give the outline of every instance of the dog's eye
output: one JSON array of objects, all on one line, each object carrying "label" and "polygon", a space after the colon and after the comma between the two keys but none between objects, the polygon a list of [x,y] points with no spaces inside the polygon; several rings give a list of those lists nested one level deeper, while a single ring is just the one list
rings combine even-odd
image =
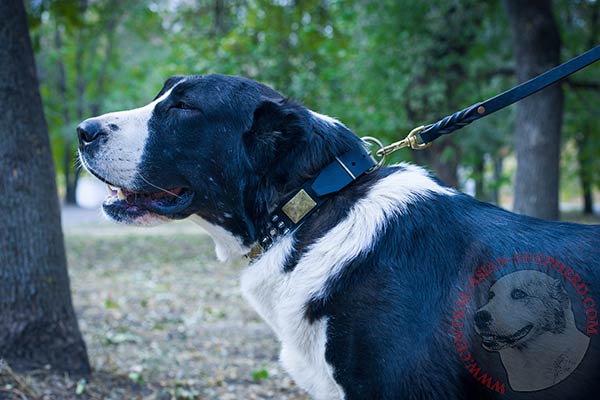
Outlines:
[{"label": "dog's eye", "polygon": [[495,297],[495,293],[492,291],[490,291],[488,295],[488,300],[490,300]]},{"label": "dog's eye", "polygon": [[185,110],[193,110],[194,108],[190,105],[182,101],[178,101],[178,102],[171,106],[170,108],[180,109]]},{"label": "dog's eye", "polygon": [[524,291],[523,291],[519,289],[514,289],[511,293],[511,297],[514,299],[522,299],[528,296],[527,295]]}]

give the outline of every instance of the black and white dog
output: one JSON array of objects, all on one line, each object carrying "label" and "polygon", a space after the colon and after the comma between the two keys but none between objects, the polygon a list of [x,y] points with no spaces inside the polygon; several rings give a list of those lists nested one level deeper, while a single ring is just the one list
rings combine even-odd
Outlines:
[{"label": "black and white dog", "polygon": [[[446,187],[420,167],[402,163],[360,175],[343,189],[321,197],[316,208],[296,227],[284,230],[242,273],[241,284],[245,297],[272,328],[282,343],[281,362],[294,379],[316,399],[469,399],[492,398],[581,399],[600,390],[596,303],[600,298],[600,227],[553,223],[516,215]],[[273,221],[273,214],[304,185],[350,150],[364,143],[339,121],[313,112],[264,85],[245,78],[211,75],[169,78],[155,100],[144,107],[88,119],[78,127],[80,160],[88,171],[109,185],[112,191],[102,207],[108,217],[124,224],[148,225],[192,216],[214,237],[218,259],[246,256],[260,241],[265,230]],[[562,281],[572,304],[577,329],[590,338],[588,352],[573,373],[557,384],[536,392],[519,392],[511,389],[497,352],[485,351],[475,330],[474,313],[488,301],[484,297],[493,283],[508,273],[525,269],[537,270]],[[535,295],[523,289],[513,301],[533,302]]]}]

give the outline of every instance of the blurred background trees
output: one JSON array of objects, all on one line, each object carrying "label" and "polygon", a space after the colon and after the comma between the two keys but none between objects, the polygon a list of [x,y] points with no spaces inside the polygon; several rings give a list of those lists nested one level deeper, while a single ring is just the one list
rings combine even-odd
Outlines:
[{"label": "blurred background trees", "polygon": [[[63,197],[68,204],[74,202],[78,174],[74,162],[75,141],[74,128],[81,119],[100,113],[142,105],[151,99],[168,76],[175,74],[205,74],[213,72],[242,75],[264,82],[313,109],[340,119],[360,136],[371,135],[390,141],[399,139],[415,126],[434,122],[439,118],[514,86],[522,60],[513,56],[514,43],[511,39],[511,1],[448,0],[437,2],[420,1],[254,0],[131,0],[27,0],[43,98]],[[400,151],[393,160],[409,160],[428,165],[444,182],[474,194],[479,198],[512,207],[515,164],[515,131],[522,136],[523,115],[515,125],[515,106],[479,121],[423,152]],[[562,131],[558,127],[550,146],[560,147],[561,201],[581,200],[580,208],[591,214],[595,192],[600,184],[600,106],[600,65],[593,65],[562,84],[564,96]],[[560,38],[560,61],[564,61],[600,43],[599,0],[557,0],[536,2],[550,7]],[[540,189],[525,183],[516,195],[524,199]],[[550,179],[559,182],[558,169],[549,171]],[[548,200],[550,204],[558,203],[551,191]],[[531,214],[531,207],[518,210]]]}]

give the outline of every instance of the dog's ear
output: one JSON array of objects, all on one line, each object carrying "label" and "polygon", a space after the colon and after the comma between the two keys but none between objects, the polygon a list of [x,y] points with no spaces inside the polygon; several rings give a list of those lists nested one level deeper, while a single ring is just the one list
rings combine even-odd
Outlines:
[{"label": "dog's ear", "polygon": [[295,103],[285,99],[262,98],[260,103],[254,111],[251,128],[244,133],[243,142],[252,164],[257,172],[269,168],[276,159],[285,155],[296,141],[302,140],[302,124],[303,108]]},{"label": "dog's ear", "polygon": [[159,92],[155,97],[154,100],[158,99],[160,97],[170,89],[186,77],[184,76],[177,75],[171,77],[166,80],[162,88]]}]

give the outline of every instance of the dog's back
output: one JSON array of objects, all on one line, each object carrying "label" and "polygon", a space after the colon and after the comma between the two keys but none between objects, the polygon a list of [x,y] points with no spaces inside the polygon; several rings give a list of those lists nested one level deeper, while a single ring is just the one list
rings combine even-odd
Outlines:
[{"label": "dog's back", "polygon": [[[386,216],[384,226],[370,248],[347,265],[328,286],[326,292],[311,302],[306,317],[315,321],[324,317],[328,319],[326,355],[348,399],[486,398],[504,394],[509,398],[572,399],[582,398],[584,392],[600,383],[595,352],[598,347],[595,304],[600,282],[600,271],[595,264],[600,260],[600,227],[543,221],[513,214],[443,187],[421,170],[416,171],[407,166],[399,166],[367,178],[374,181],[369,193],[381,190],[382,196],[403,185],[422,186],[432,185],[421,195],[415,195]],[[542,271],[565,282],[579,329],[591,338],[589,353],[575,371],[563,383],[539,392],[516,392],[511,389],[506,373],[497,353],[490,353],[481,348],[481,339],[474,333],[473,312],[483,304],[485,294],[492,283],[506,274],[523,269]],[[408,178],[424,180],[407,182]]]}]

